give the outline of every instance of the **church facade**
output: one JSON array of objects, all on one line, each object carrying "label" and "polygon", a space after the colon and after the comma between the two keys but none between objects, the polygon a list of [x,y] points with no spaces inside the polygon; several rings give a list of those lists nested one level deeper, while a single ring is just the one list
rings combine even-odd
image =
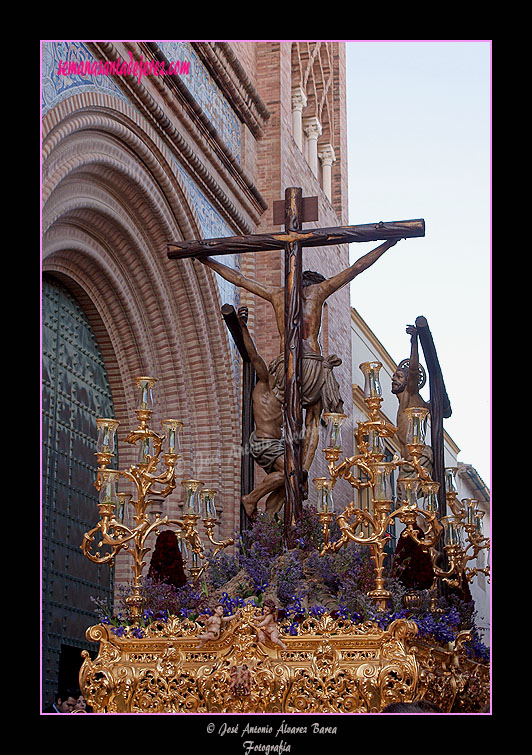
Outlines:
[{"label": "church facade", "polygon": [[[279,339],[270,303],[227,283],[195,260],[168,260],[168,242],[266,232],[282,228],[273,224],[273,201],[283,199],[286,187],[301,186],[304,196],[318,196],[319,218],[312,226],[347,225],[347,179],[345,61],[342,42],[42,42],[42,180],[43,508],[42,512],[43,614],[43,696],[49,700],[88,646],[84,630],[96,621],[91,596],[112,598],[117,586],[131,579],[131,559],[122,553],[113,570],[90,563],[80,550],[83,533],[96,525],[96,418],[109,415],[119,420],[117,465],[121,470],[136,462],[136,450],[122,441],[136,427],[137,375],[150,375],[157,379],[152,427],[171,416],[184,421],[179,476],[197,479],[217,489],[218,539],[232,536],[240,527],[241,359],[220,313],[223,304],[249,307],[248,327],[267,363],[279,354]],[[321,338],[323,353],[340,355],[342,363],[335,371],[348,416],[352,405],[351,317],[348,286],[330,297],[324,309]],[[271,285],[283,284],[283,254],[275,252],[225,255],[222,261],[249,277]],[[348,246],[304,249],[304,266],[328,277],[349,265]],[[176,517],[183,511],[180,485],[164,503],[164,513]],[[324,463],[318,451],[310,478],[324,473]],[[352,416],[348,417],[345,438],[352,438]]]}]

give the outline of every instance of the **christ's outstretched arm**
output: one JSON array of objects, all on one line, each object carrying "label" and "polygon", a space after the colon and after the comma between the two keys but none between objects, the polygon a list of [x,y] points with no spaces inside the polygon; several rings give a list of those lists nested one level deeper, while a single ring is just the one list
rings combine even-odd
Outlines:
[{"label": "christ's outstretched arm", "polygon": [[379,246],[360,258],[351,266],[319,284],[323,301],[345,285],[353,280],[354,278],[373,264],[391,247],[396,244],[399,239],[388,240]]},{"label": "christ's outstretched arm", "polygon": [[223,277],[227,281],[248,291],[266,300],[271,302],[274,294],[278,289],[273,287],[268,287],[263,285],[252,279],[246,277],[237,271],[209,257],[198,257],[196,259]]}]

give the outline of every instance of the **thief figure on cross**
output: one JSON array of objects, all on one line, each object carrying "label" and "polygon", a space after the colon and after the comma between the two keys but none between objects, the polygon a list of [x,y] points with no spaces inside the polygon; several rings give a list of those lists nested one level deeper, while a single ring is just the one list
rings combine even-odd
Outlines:
[{"label": "thief figure on cross", "polygon": [[256,373],[256,383],[252,393],[253,412],[255,427],[249,438],[249,450],[254,459],[267,473],[263,481],[240,499],[248,517],[253,520],[257,513],[257,504],[262,497],[269,493],[264,510],[272,515],[278,512],[284,504],[284,440],[282,436],[282,401],[274,391],[274,377],[269,371],[265,362],[258,352],[247,327],[248,311],[247,307],[240,307],[237,314],[245,347]]}]

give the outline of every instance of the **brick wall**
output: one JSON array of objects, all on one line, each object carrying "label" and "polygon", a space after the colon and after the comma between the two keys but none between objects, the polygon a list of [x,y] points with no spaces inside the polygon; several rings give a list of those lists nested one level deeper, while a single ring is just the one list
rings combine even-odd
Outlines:
[{"label": "brick wall", "polygon": [[[257,186],[269,205],[256,231],[265,232],[273,230],[272,202],[283,198],[285,189],[291,186],[302,186],[304,196],[319,196],[319,220],[304,227],[333,226],[347,224],[347,182],[346,123],[344,48],[342,44],[334,44],[335,75],[333,85],[333,100],[337,113],[336,121],[339,125],[337,159],[333,169],[333,189],[332,202],[327,198],[292,136],[291,91],[292,87],[291,42],[261,42],[256,45],[257,72],[255,85],[270,114],[264,137],[257,144]],[[352,390],[349,288],[347,287],[331,296],[327,303],[327,316],[322,323],[322,350],[326,342],[329,353],[337,353],[344,363],[335,370],[347,414],[351,413],[350,409]],[[245,302],[250,308],[250,325],[259,351],[267,362],[279,354],[279,338],[271,304],[246,293]],[[252,255],[243,255],[242,271],[246,274],[270,285],[281,286],[284,261],[282,252],[263,252]],[[349,266],[348,246],[305,249],[303,255],[303,269],[313,269],[328,277]],[[309,477],[320,476],[326,472],[319,448]],[[352,419],[346,421],[345,448],[347,453],[352,453]],[[338,491],[339,500],[348,499],[350,490]],[[257,479],[262,478],[262,470],[256,468]]]}]

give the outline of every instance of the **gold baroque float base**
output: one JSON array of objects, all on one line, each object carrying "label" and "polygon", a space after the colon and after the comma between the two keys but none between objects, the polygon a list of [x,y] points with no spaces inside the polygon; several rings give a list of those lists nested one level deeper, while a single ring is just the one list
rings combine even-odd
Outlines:
[{"label": "gold baroque float base", "polygon": [[196,637],[202,631],[197,623],[172,617],[168,622],[154,623],[147,628],[143,639],[126,636],[118,638],[104,625],[89,627],[86,638],[99,644],[98,656],[92,660],[86,650],[80,673],[80,688],[94,712],[129,713],[375,713],[391,702],[424,699],[435,703],[445,712],[478,712],[489,702],[489,668],[466,659],[460,643],[470,637],[466,633],[451,651],[433,647],[418,640],[416,623],[403,619],[395,620],[385,632],[372,623],[358,624],[328,616],[307,619],[300,624],[298,636],[291,636],[281,629],[280,634],[287,648],[259,643],[251,619],[261,614],[259,609],[246,605],[241,615],[226,625],[219,639],[200,648]]}]

